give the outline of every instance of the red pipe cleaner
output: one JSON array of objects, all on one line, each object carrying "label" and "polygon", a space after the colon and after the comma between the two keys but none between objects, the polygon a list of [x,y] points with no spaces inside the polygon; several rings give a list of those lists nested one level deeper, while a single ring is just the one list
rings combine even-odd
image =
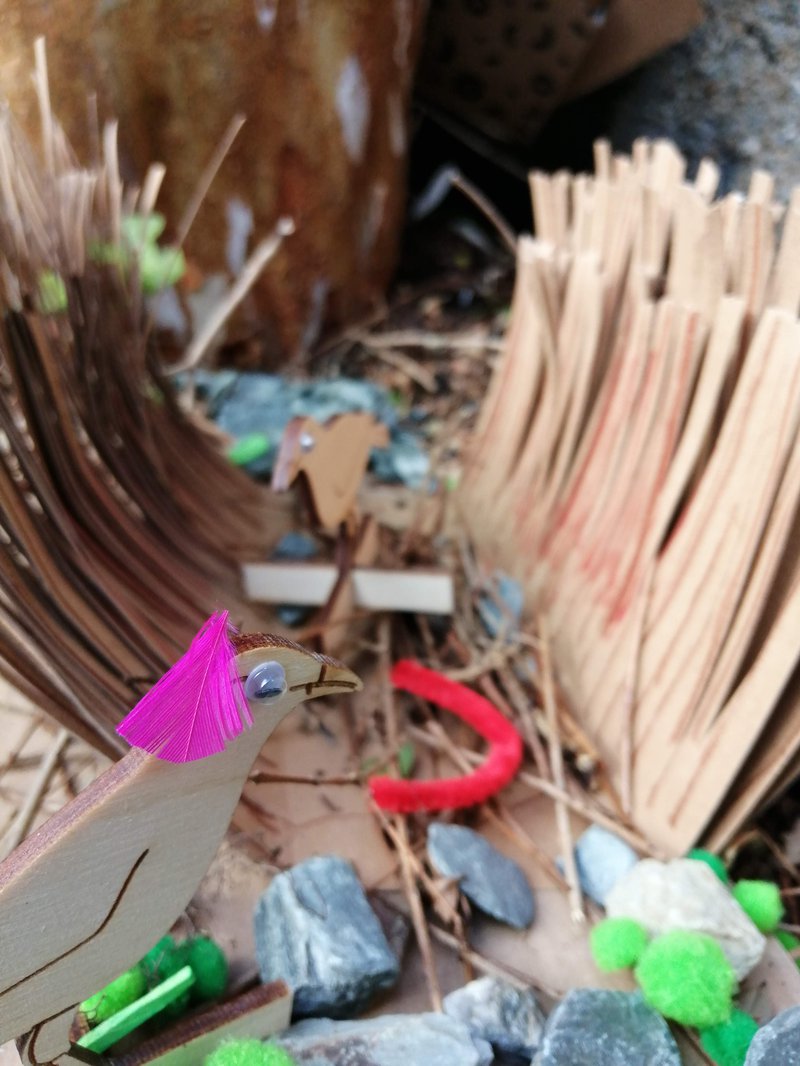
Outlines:
[{"label": "red pipe cleaner", "polygon": [[456,714],[489,742],[490,748],[486,760],[471,773],[451,778],[417,781],[401,780],[385,776],[373,777],[368,782],[372,798],[381,809],[397,813],[463,808],[485,801],[506,786],[513,778],[521,764],[523,751],[521,738],[514,727],[492,703],[472,690],[410,660],[403,660],[394,665],[391,675],[392,684]]}]

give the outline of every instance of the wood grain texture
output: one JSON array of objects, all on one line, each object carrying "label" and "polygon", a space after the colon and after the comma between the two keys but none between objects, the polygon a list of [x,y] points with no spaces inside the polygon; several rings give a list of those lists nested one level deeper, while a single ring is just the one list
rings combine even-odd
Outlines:
[{"label": "wood grain texture", "polygon": [[685,163],[672,144],[638,142],[629,157],[613,156],[608,144],[597,145],[595,177],[534,174],[530,180],[538,238],[522,238],[508,340],[483,405],[462,484],[463,513],[486,559],[508,569],[524,583],[530,607],[545,614],[559,678],[581,723],[596,743],[639,829],[663,850],[681,854],[708,828],[719,848],[788,773],[800,752],[800,706],[796,674],[800,651],[800,561],[797,514],[800,501],[800,347],[797,195],[782,231],[770,176],[756,172],[747,196],[713,200],[719,173],[711,163],[701,168],[694,183],[685,179]]}]

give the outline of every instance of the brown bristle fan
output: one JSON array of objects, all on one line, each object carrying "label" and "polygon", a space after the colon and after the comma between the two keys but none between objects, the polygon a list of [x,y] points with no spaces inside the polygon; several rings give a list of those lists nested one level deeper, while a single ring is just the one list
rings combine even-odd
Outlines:
[{"label": "brown bristle fan", "polygon": [[98,136],[98,158],[85,168],[77,163],[50,112],[43,55],[40,50],[36,76],[44,129],[41,159],[25,141],[7,109],[0,114],[0,518],[0,672],[23,693],[95,747],[113,756],[123,748],[113,726],[186,646],[201,620],[222,602],[237,619],[240,556],[264,548],[267,507],[260,490],[228,462],[208,426],[181,411],[171,386],[162,376],[137,275],[94,249],[120,248],[120,227],[126,214],[150,215],[163,169],[154,167],[139,189],[126,189],[120,180],[113,124]]},{"label": "brown bristle fan", "polygon": [[747,195],[716,198],[718,169],[704,161],[693,181],[686,180],[684,160],[671,144],[638,142],[628,158],[597,145],[595,176],[533,174],[531,180],[536,237],[521,239],[510,327],[472,445],[461,492],[464,518],[485,557],[523,580],[530,608],[549,637],[561,686],[597,744],[634,822],[658,846],[677,854],[703,836],[713,847],[726,843],[748,817],[800,772],[800,518],[800,189],[786,211],[774,202],[770,175],[756,171]]}]

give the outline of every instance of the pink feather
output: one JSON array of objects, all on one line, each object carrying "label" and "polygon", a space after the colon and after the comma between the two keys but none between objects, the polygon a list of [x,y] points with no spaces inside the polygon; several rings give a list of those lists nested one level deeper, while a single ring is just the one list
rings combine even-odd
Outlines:
[{"label": "pink feather", "polygon": [[229,634],[228,611],[220,611],[211,616],[193,640],[188,650],[137,704],[117,727],[117,732],[133,746],[141,748],[161,759],[175,763],[194,761],[223,751],[227,743],[253,723],[241,681],[233,666],[235,650]]}]

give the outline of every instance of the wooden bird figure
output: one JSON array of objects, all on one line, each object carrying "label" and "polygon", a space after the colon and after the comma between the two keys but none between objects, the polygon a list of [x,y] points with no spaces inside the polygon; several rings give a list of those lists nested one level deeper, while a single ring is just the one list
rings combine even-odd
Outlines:
[{"label": "wooden bird figure", "polygon": [[21,1044],[24,1058],[31,1063],[52,1062],[69,1051],[68,1028],[76,1005],[137,962],[173,924],[192,897],[215,854],[237,804],[246,778],[266,739],[287,714],[305,699],[360,689],[360,679],[345,666],[284,639],[267,635],[231,636],[225,612],[210,618],[188,651],[121,723],[119,732],[137,746],[32,835],[0,865],[0,1043],[27,1033]]},{"label": "wooden bird figure", "polygon": [[336,532],[343,524],[354,519],[356,511],[356,498],[367,468],[371,449],[388,446],[389,437],[387,427],[366,412],[355,412],[335,416],[323,424],[310,417],[296,417],[288,423],[274,467],[272,487],[276,491],[286,491],[299,476],[306,485],[314,518],[325,532]]}]

